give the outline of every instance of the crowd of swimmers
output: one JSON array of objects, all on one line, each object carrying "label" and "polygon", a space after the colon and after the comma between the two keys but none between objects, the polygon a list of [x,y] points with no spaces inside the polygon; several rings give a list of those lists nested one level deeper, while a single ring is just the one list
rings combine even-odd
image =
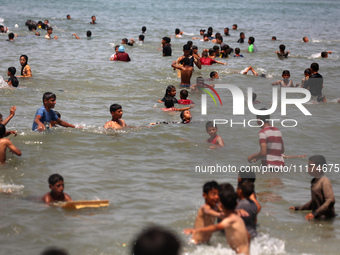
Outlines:
[{"label": "crowd of swimmers", "polygon": [[[193,228],[184,229],[184,233],[192,235],[192,242],[196,244],[209,243],[213,232],[222,230],[231,248],[238,254],[249,254],[251,240],[257,236],[257,215],[261,210],[261,206],[257,199],[255,189],[255,173],[244,174],[240,172],[238,178],[238,184],[236,189],[229,183],[219,184],[215,181],[209,181],[203,185],[203,192],[204,204],[199,208]],[[180,89],[180,100],[176,99],[176,86],[170,85],[166,88],[164,97],[157,102],[164,104],[162,111],[180,111],[181,122],[156,122],[149,125],[176,123],[186,124],[191,123],[191,117],[190,108],[195,106],[194,102],[188,98],[189,92],[198,92],[202,89],[213,85],[204,84],[204,77],[198,77],[195,84],[191,84],[190,80],[195,66],[200,69],[205,65],[211,65],[216,63],[226,65],[227,63],[215,59],[222,58],[228,58],[234,52],[234,57],[244,57],[240,53],[240,48],[233,49],[223,42],[223,36],[219,33],[213,34],[213,30],[210,26],[206,34],[204,29],[199,30],[203,41],[211,41],[218,45],[209,49],[204,49],[200,55],[196,46],[190,41],[183,46],[183,55],[171,64],[172,68],[177,69],[181,78]],[[308,173],[313,176],[311,189],[312,199],[303,205],[290,207],[291,210],[307,210],[312,211],[305,216],[306,220],[331,218],[335,216],[334,208],[335,200],[330,180],[324,174],[326,159],[321,155],[310,156],[308,163]],[[256,119],[260,128],[259,137],[260,148],[258,152],[247,156],[250,163],[261,160],[261,165],[271,168],[284,167],[284,146],[281,132],[277,128],[270,126],[270,115],[257,115]],[[133,254],[164,254],[175,255],[180,253],[181,243],[176,235],[168,230],[161,227],[151,227],[141,233],[133,242]],[[83,128],[62,120],[59,113],[53,110],[56,103],[56,95],[51,92],[45,92],[42,99],[43,104],[36,112],[31,130],[42,132],[56,125],[73,128]],[[287,69],[282,72],[282,79],[272,83],[273,86],[290,87],[301,87],[309,90],[318,102],[325,102],[326,98],[322,95],[323,77],[318,73],[319,67],[318,63],[312,63],[310,67],[306,69],[301,84],[294,85],[290,79],[290,73]],[[6,131],[6,124],[15,116],[16,106],[10,108],[10,115],[4,120],[0,113],[0,163],[4,164],[6,160],[6,149],[21,157],[21,152],[6,136],[17,135],[16,131]],[[48,180],[50,191],[43,196],[42,200],[48,204],[60,201],[72,201],[71,197],[64,192],[64,178],[58,174],[52,174]],[[109,109],[112,119],[104,124],[104,129],[120,129],[128,126],[122,118],[123,113],[122,106],[118,104],[112,104]],[[206,126],[206,131],[210,137],[206,141],[211,144],[210,149],[222,148],[225,146],[222,138],[217,133],[219,128],[211,121],[207,121]],[[136,42],[132,39],[122,38],[122,45],[115,45],[115,52],[109,60],[127,62],[131,60],[123,45],[132,46]],[[53,30],[48,21],[35,23],[31,21],[25,22],[31,32],[38,28],[47,30],[46,39],[58,39],[57,35],[52,37]],[[26,55],[20,55],[21,77],[32,77],[32,72]],[[9,67],[7,84],[12,87],[18,87],[19,82],[15,75],[16,71],[15,67]],[[172,55],[170,36],[161,39],[164,57]],[[258,52],[254,36],[249,36],[247,52],[254,53]],[[276,52],[279,59],[287,59],[290,52],[285,50],[285,45],[281,44]],[[258,73],[250,66],[241,73],[246,75],[249,70],[257,77]],[[139,41],[144,41],[146,31],[146,27],[142,27],[142,33],[139,37]],[[237,42],[241,44],[245,42],[245,35],[242,31]],[[182,37],[183,33],[180,29],[175,28],[175,37]],[[211,79],[219,79],[218,73],[214,71],[209,74]],[[327,58],[331,51],[321,53],[322,58]],[[230,36],[228,26],[224,30],[224,36]],[[96,24],[96,17],[92,15],[90,24]],[[9,32],[7,28],[1,26],[0,31],[4,33]],[[87,31],[87,38],[91,37],[91,31]],[[237,30],[237,24],[233,24],[233,30]],[[308,43],[308,38],[304,36],[303,41]],[[174,107],[180,103],[183,107]],[[76,39],[80,39],[78,35],[74,34]],[[71,15],[67,15],[67,19],[71,19]],[[254,103],[256,99],[256,93],[253,98]],[[45,251],[44,255],[51,254]],[[193,40],[200,38],[194,36]],[[271,39],[276,41],[276,36]]]}]

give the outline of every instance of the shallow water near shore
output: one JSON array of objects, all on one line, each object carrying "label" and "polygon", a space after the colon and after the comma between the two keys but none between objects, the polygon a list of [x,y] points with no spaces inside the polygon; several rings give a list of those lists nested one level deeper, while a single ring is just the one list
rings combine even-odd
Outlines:
[{"label": "shallow water near shore", "polygon": [[[197,106],[191,110],[194,123],[187,125],[176,124],[149,126],[152,121],[180,121],[179,115],[162,112],[156,100],[163,98],[167,85],[176,85],[179,99],[179,78],[170,66],[182,53],[182,46],[202,29],[212,26],[215,32],[223,32],[224,27],[237,23],[238,31],[230,30],[231,37],[224,36],[224,41],[233,48],[240,47],[243,59],[221,59],[229,65],[204,66],[201,70],[195,68],[191,83],[201,76],[208,80],[210,71],[218,71],[220,79],[210,83],[237,85],[246,95],[247,88],[252,87],[261,103],[257,107],[271,107],[272,82],[279,80],[284,69],[290,70],[292,82],[300,83],[305,69],[313,62],[318,62],[324,79],[324,94],[329,102],[324,104],[309,103],[304,105],[313,116],[305,116],[296,106],[288,106],[286,116],[281,116],[280,105],[271,117],[277,119],[275,125],[282,131],[286,155],[307,154],[307,158],[286,159],[286,165],[291,167],[290,173],[257,173],[256,191],[263,210],[258,216],[258,238],[251,244],[251,254],[337,254],[340,240],[340,227],[339,218],[329,221],[304,221],[305,213],[288,211],[289,206],[303,204],[310,199],[310,177],[305,170],[309,155],[322,154],[333,167],[333,171],[325,174],[331,179],[336,200],[339,200],[340,188],[339,173],[334,171],[339,163],[339,134],[340,105],[336,102],[340,95],[338,85],[340,36],[339,38],[339,1],[243,1],[194,1],[172,1],[159,3],[155,1],[56,1],[25,1],[5,2],[1,0],[0,22],[19,35],[14,42],[7,42],[7,34],[1,34],[0,75],[7,80],[7,67],[14,66],[20,75],[19,55],[27,54],[34,78],[19,78],[21,89],[0,89],[0,113],[7,118],[10,106],[17,105],[16,115],[6,127],[19,133],[10,139],[23,153],[20,158],[7,152],[7,164],[0,167],[0,234],[1,254],[40,254],[46,247],[54,246],[66,248],[70,254],[103,255],[130,254],[131,240],[147,224],[161,224],[177,232],[183,242],[183,254],[234,254],[220,233],[214,234],[210,246],[192,246],[188,244],[189,237],[182,235],[182,229],[193,226],[198,207],[203,204],[202,185],[207,181],[229,182],[236,186],[237,174],[231,169],[249,165],[247,156],[259,150],[258,137],[259,128],[240,125],[229,126],[231,121],[242,123],[255,118],[245,103],[245,116],[233,116],[231,93],[218,89],[223,105],[215,105],[208,95],[208,115],[201,115],[201,94],[188,94]],[[110,199],[110,206],[105,208],[70,211],[44,205],[36,199],[49,191],[47,177],[54,173],[60,173],[65,179],[65,191],[75,200]],[[60,112],[63,120],[73,124],[82,125],[84,129],[53,128],[43,133],[31,132],[35,111],[42,105],[42,94],[52,90],[57,96],[56,110]],[[123,37],[137,39],[143,24],[147,27],[144,44],[124,47],[133,61],[126,63],[108,61],[114,50],[113,45],[120,44]],[[223,149],[211,150],[206,142],[205,121],[214,119],[226,119],[229,123],[219,126],[218,133],[227,145]],[[123,118],[131,128],[115,131],[103,130],[103,124],[110,119],[109,106],[116,102],[123,106]],[[58,40],[44,40],[45,31],[39,30],[41,37],[30,36],[24,24],[27,19],[40,20],[48,19]],[[171,37],[172,56],[164,58],[159,50],[162,36],[173,36],[177,27],[186,33],[182,38]],[[244,32],[247,38],[254,35],[259,53],[246,54],[247,44],[238,45],[239,32]],[[274,53],[282,42],[291,53],[288,59],[281,61]],[[265,73],[267,78],[236,74],[251,64],[258,73]],[[208,166],[221,167],[230,165],[229,171],[210,173],[196,171]],[[294,119],[299,123],[295,128],[283,127],[280,122],[285,119]],[[200,50],[211,47],[215,44],[193,40]],[[327,60],[316,55],[322,51],[333,51]],[[89,25],[91,15],[97,16],[97,25]],[[92,40],[85,40],[87,30],[92,30]],[[74,32],[83,39],[77,40],[71,36]],[[303,44],[302,36],[307,36],[310,41]],[[72,20],[66,20],[66,14],[71,14]],[[271,36],[276,36],[279,40],[272,42]],[[339,212],[340,208],[337,202],[334,209]],[[208,5],[215,8],[211,13]]]}]

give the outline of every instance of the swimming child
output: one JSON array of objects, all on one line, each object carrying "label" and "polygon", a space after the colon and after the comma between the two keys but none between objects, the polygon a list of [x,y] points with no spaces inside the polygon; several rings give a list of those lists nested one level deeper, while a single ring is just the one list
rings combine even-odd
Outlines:
[{"label": "swimming child", "polygon": [[321,57],[324,58],[328,58],[328,54],[332,54],[332,52],[330,51],[325,51],[321,53]]},{"label": "swimming child", "polygon": [[105,123],[104,128],[107,129],[119,129],[127,126],[124,120],[122,118],[121,120],[123,113],[122,106],[118,104],[112,104],[110,107],[110,112],[112,116],[112,120]]},{"label": "swimming child", "polygon": [[238,254],[242,254],[249,255],[250,243],[250,237],[248,233],[244,222],[235,210],[237,203],[237,195],[233,187],[229,184],[229,188],[225,188],[219,192],[219,198],[221,203],[221,207],[225,216],[225,217],[220,223],[213,225],[212,220],[208,223],[212,223],[206,226],[198,228],[192,229],[185,229],[184,232],[186,234],[193,234],[193,237],[197,235],[204,236],[209,236],[209,241],[212,232],[217,231],[224,230],[227,241],[232,249]]},{"label": "swimming child", "polygon": [[303,42],[308,42],[309,41],[308,37],[304,37],[302,38]]},{"label": "swimming child", "polygon": [[186,98],[188,97],[188,91],[186,89],[182,89],[180,92],[180,100],[178,100],[178,104],[189,105],[189,104],[193,104],[195,103],[191,100]]},{"label": "swimming child", "polygon": [[[53,32],[53,28],[52,27],[48,27],[47,30],[47,34],[45,36],[46,39],[52,39],[51,36]],[[55,34],[54,39],[58,39],[58,38]]]},{"label": "swimming child", "polygon": [[256,46],[254,45],[255,39],[254,37],[249,37],[248,40],[249,47],[248,48],[248,52],[252,53],[256,53],[258,51]]},{"label": "swimming child", "polygon": [[224,142],[222,138],[218,135],[217,134],[218,129],[216,124],[214,125],[213,121],[208,121],[206,124],[206,131],[210,136],[209,140],[208,138],[207,141],[208,143],[212,143],[213,145],[210,146],[210,149],[219,148],[224,147]]},{"label": "swimming child", "polygon": [[302,79],[301,84],[300,86],[300,84],[296,84],[297,87],[304,87],[305,82],[308,80],[311,75],[311,70],[312,69],[309,68],[305,69],[304,74],[305,77]]},{"label": "swimming child", "polygon": [[232,28],[233,30],[237,30],[238,25],[237,24],[233,24]]},{"label": "swimming child", "polygon": [[191,83],[190,82],[191,77],[193,72],[193,67],[189,66],[190,62],[189,58],[183,58],[180,63],[184,64],[182,65],[177,65],[175,60],[171,65],[174,69],[176,69],[180,70],[181,74],[181,82],[180,86],[189,88]]},{"label": "swimming child", "polygon": [[0,125],[0,164],[5,164],[6,162],[6,149],[9,148],[10,152],[11,152],[19,156],[21,156],[21,151],[15,146],[13,144],[9,139],[3,137],[6,135],[6,129],[5,125],[1,124]]},{"label": "swimming child", "polygon": [[7,82],[9,86],[16,87],[18,87],[19,83],[18,79],[15,77],[16,69],[15,67],[9,67],[8,69],[8,73],[7,73],[10,78],[5,82]]},{"label": "swimming child", "polygon": [[212,232],[201,233],[199,232],[195,232],[195,230],[215,224],[216,218],[219,217],[221,218],[225,215],[219,210],[218,205],[219,200],[218,193],[220,189],[219,184],[215,181],[206,182],[203,186],[203,197],[205,200],[204,206],[203,204],[198,211],[197,216],[195,222],[194,228],[187,233],[192,233],[192,240],[195,244],[208,243],[212,235]]},{"label": "swimming child", "polygon": [[14,41],[14,37],[15,37],[14,33],[9,33],[8,36],[8,40],[6,41]]},{"label": "swimming child", "polygon": [[121,43],[124,44],[128,45],[129,46],[133,46],[134,42],[135,43],[134,39],[130,39],[130,40],[129,42],[127,38],[123,38]]},{"label": "swimming child", "polygon": [[175,31],[175,37],[182,37],[183,31],[179,31],[181,30],[178,28],[176,28]]},{"label": "swimming child", "polygon": [[156,100],[160,103],[164,103],[166,98],[169,97],[171,97],[173,100],[175,105],[179,101],[175,98],[176,94],[176,90],[175,86],[171,85],[168,86],[167,86],[164,97],[163,96],[162,100]]},{"label": "swimming child", "polygon": [[71,19],[71,15],[69,13],[66,17],[67,19]]},{"label": "swimming child", "polygon": [[208,57],[208,55],[207,51],[203,51],[202,54],[202,56],[199,60],[202,66],[203,65],[211,65],[217,63],[223,65],[227,65],[227,63],[224,63],[220,61],[218,61],[212,58]]},{"label": "swimming child", "polygon": [[284,70],[282,74],[282,76],[283,80],[279,80],[277,81],[272,83],[272,85],[280,85],[282,87],[295,87],[292,81],[288,79],[290,78],[290,72],[288,70]]},{"label": "swimming child", "polygon": [[311,182],[311,200],[305,204],[301,206],[293,206],[289,209],[300,210],[312,210],[312,212],[307,214],[305,217],[306,220],[319,219],[333,218],[335,215],[334,209],[335,199],[333,191],[331,182],[324,174],[324,172],[327,172],[328,166],[325,158],[321,155],[314,155],[309,158],[308,165],[308,173],[314,177]]},{"label": "swimming child", "polygon": [[52,109],[55,107],[56,101],[56,96],[54,93],[50,92],[46,92],[43,96],[43,106],[39,108],[36,112],[36,114],[33,122],[32,129],[34,131],[43,131],[49,128],[52,120],[53,121],[54,121],[61,126],[66,127],[76,128],[76,126],[61,120]]},{"label": "swimming child", "polygon": [[284,44],[281,44],[279,47],[279,51],[275,51],[275,52],[280,60],[282,60],[286,58],[288,58],[288,53],[289,55],[290,51],[285,51],[285,47],[286,48]]},{"label": "swimming child", "polygon": [[138,42],[141,46],[144,42],[145,37],[142,33],[140,36],[139,34]]},{"label": "swimming child", "polygon": [[175,108],[174,106],[174,102],[172,97],[166,97],[164,103],[165,108],[161,108],[162,111],[182,111],[187,110],[191,108],[189,105],[189,107],[181,108]]},{"label": "swimming child", "polygon": [[20,58],[20,63],[22,67],[21,70],[21,76],[19,77],[32,77],[32,74],[30,66],[28,64],[28,59],[27,55],[21,55]]},{"label": "swimming child", "polygon": [[96,16],[92,16],[91,19],[90,25],[91,24],[97,24],[96,21]]},{"label": "swimming child", "polygon": [[146,33],[147,28],[145,27],[147,26],[143,26],[141,29],[141,33],[143,34]]},{"label": "swimming child", "polygon": [[243,57],[243,55],[240,55],[240,48],[235,48],[235,55],[232,57]]},{"label": "swimming child", "polygon": [[71,197],[68,194],[64,193],[64,180],[62,176],[58,174],[52,174],[48,179],[49,187],[51,190],[51,191],[45,194],[42,198],[43,201],[48,204],[54,202],[58,202],[60,201],[65,202],[72,201]]},{"label": "swimming child", "polygon": [[[89,29],[86,33],[86,35],[87,39],[91,39],[92,33]],[[74,33],[75,34],[72,34],[73,37],[74,35],[76,39],[81,39],[78,35]]]},{"label": "swimming child", "polygon": [[123,45],[121,45],[121,47],[120,45],[116,51],[116,54],[114,54],[113,60],[111,55],[111,57],[110,60],[117,61],[130,62],[131,60],[128,54],[129,53],[125,53],[125,49]]},{"label": "swimming child", "polygon": [[213,79],[219,79],[219,76],[217,72],[216,71],[212,71],[210,74],[210,78]]},{"label": "swimming child", "polygon": [[[243,181],[248,180],[252,182],[254,184],[254,188],[255,190],[255,185],[256,177],[255,172],[251,171],[247,172],[243,171],[244,172],[240,171],[238,175],[238,184],[242,183]],[[261,210],[261,206],[257,199],[256,194],[254,189],[253,191],[253,193],[248,197],[256,204],[257,208],[257,212],[258,214]]]},{"label": "swimming child", "polygon": [[272,39],[270,40],[275,41],[277,40],[276,36],[272,36]]}]

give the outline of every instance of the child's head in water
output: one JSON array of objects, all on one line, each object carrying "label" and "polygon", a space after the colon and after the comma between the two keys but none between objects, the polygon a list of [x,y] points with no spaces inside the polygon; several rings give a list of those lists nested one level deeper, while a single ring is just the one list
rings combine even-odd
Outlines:
[{"label": "child's head in water", "polygon": [[236,207],[237,203],[237,195],[232,185],[230,185],[224,184],[224,186],[219,193],[219,198],[224,210],[229,210],[234,211]]},{"label": "child's head in water", "polygon": [[303,39],[303,42],[308,42],[310,40],[306,37],[301,38]]},{"label": "child's head in water", "polygon": [[115,121],[122,118],[123,111],[122,110],[122,106],[118,104],[112,104],[110,107],[110,112],[112,116],[112,120],[116,120]]},{"label": "child's head in water", "polygon": [[51,189],[51,193],[52,197],[58,197],[63,195],[64,187],[64,180],[62,176],[58,174],[53,174],[48,178],[49,188]]},{"label": "child's head in water", "polygon": [[10,76],[10,77],[14,76],[16,72],[16,68],[14,67],[9,67],[8,70],[8,76]]},{"label": "child's head in water", "polygon": [[236,55],[240,55],[240,48],[235,48],[235,53]]},{"label": "child's head in water", "polygon": [[152,226],[142,231],[133,242],[131,254],[138,255],[179,255],[181,248],[181,244],[178,238],[175,234],[168,230],[158,226]]},{"label": "child's head in water", "polygon": [[238,183],[237,192],[238,197],[241,199],[246,198],[244,199],[248,199],[254,192],[254,183],[252,181],[248,180],[244,180],[244,181]]},{"label": "child's head in water", "polygon": [[219,184],[215,181],[211,181],[206,183],[203,185],[203,196],[205,200],[205,203],[211,206],[212,207],[216,206],[216,205],[219,201],[219,199],[218,194],[220,189]]},{"label": "child's head in water", "polygon": [[171,85],[169,85],[166,89],[165,93],[165,97],[169,96],[171,97],[175,97],[176,95],[176,90],[175,86]]},{"label": "child's head in water", "polygon": [[309,68],[305,69],[304,73],[305,77],[307,77],[311,76],[311,70],[312,69]]},{"label": "child's head in water", "polygon": [[180,91],[180,98],[183,99],[187,99],[188,95],[188,91],[185,89],[184,89]]},{"label": "child's head in water", "polygon": [[276,41],[277,40],[276,36],[272,36],[272,41]]},{"label": "child's head in water", "polygon": [[146,31],[146,27],[144,25],[141,30],[142,33],[145,33]]},{"label": "child's head in water", "polygon": [[182,123],[189,123],[191,120],[192,116],[189,110],[185,110],[181,112],[180,116],[182,120]]},{"label": "child's head in water", "polygon": [[206,132],[212,137],[210,138],[214,138],[218,135],[217,134],[218,129],[216,124],[215,126],[213,121],[208,121],[206,124]]},{"label": "child's head in water", "polygon": [[290,72],[288,70],[284,70],[282,74],[282,78],[285,80],[288,80],[290,77]]},{"label": "child's head in water", "polygon": [[284,46],[286,45],[282,44],[279,46],[280,52],[284,52],[286,47]]},{"label": "child's head in water", "polygon": [[174,107],[174,102],[172,97],[168,96],[167,96],[164,101],[164,105],[166,108],[170,108]]},{"label": "child's head in water", "polygon": [[255,38],[251,36],[251,37],[248,38],[248,43],[249,45],[254,44],[255,40]]},{"label": "child's head in water", "polygon": [[216,71],[212,71],[210,74],[210,78],[214,79],[218,79],[219,77],[218,73]]}]

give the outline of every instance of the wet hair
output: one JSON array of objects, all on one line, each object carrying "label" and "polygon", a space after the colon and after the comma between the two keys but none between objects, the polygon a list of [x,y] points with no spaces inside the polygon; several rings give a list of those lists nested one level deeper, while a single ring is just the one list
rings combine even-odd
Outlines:
[{"label": "wet hair", "polygon": [[4,125],[0,123],[0,138],[3,138],[6,132],[6,128],[5,125]]},{"label": "wet hair", "polygon": [[190,50],[190,45],[186,44],[183,46],[183,51],[188,50]]},{"label": "wet hair", "polygon": [[189,47],[192,48],[193,42],[189,40],[188,42],[187,40],[187,45],[191,46]]},{"label": "wet hair", "polygon": [[89,29],[86,33],[87,37],[91,37],[92,35],[92,33]]},{"label": "wet hair", "polygon": [[282,75],[289,75],[290,77],[290,71],[288,70],[284,70],[282,73]]},{"label": "wet hair", "polygon": [[222,46],[222,50],[226,52],[228,55],[229,45],[226,44]]},{"label": "wet hair", "polygon": [[4,26],[2,25],[0,25],[0,29],[4,29]]},{"label": "wet hair", "polygon": [[58,117],[59,118],[61,118],[61,115],[58,111],[54,111],[55,113]]},{"label": "wet hair", "polygon": [[45,100],[48,100],[52,98],[56,99],[56,95],[54,93],[50,92],[45,92],[43,95],[43,99],[42,97],[43,101],[43,104]]},{"label": "wet hair", "polygon": [[323,58],[327,57],[328,53],[326,52],[322,52],[321,55],[322,59]]},{"label": "wet hair", "polygon": [[143,33],[146,31],[146,27],[144,25],[141,30]]},{"label": "wet hair", "polygon": [[309,39],[305,36],[301,39],[304,41],[306,40],[304,39]]},{"label": "wet hair", "polygon": [[215,52],[220,49],[220,47],[216,45],[214,46],[213,47],[214,52]]},{"label": "wet hair", "polygon": [[168,37],[164,37],[162,38],[166,43],[170,43],[171,41],[172,40]]},{"label": "wet hair", "polygon": [[312,69],[309,68],[305,69],[304,74],[309,74],[310,77],[311,73],[311,70]]},{"label": "wet hair", "polygon": [[234,25],[232,26],[237,28],[239,26],[236,24],[232,24]]},{"label": "wet hair", "polygon": [[319,64],[314,62],[314,63],[311,64],[310,69],[314,69],[312,70],[316,72],[319,70]]},{"label": "wet hair", "polygon": [[175,29],[175,34],[178,35],[176,34],[180,34],[180,29],[178,28]]},{"label": "wet hair", "polygon": [[217,125],[214,126],[214,122],[212,121],[208,121],[206,124],[206,130],[208,130],[208,128],[215,127],[217,128]]},{"label": "wet hair", "polygon": [[232,185],[225,185],[225,186],[219,193],[219,195],[220,201],[225,209],[229,210],[233,210],[236,208],[237,202],[237,195]]},{"label": "wet hair", "polygon": [[216,40],[221,40],[219,41],[223,42],[223,37],[221,36],[216,36]]},{"label": "wet hair", "polygon": [[251,37],[248,38],[248,39],[252,45],[253,43],[254,45],[255,39],[255,38],[251,36]]},{"label": "wet hair", "polygon": [[145,36],[141,34],[140,36],[139,34],[139,39],[142,41],[144,41]]},{"label": "wet hair", "polygon": [[185,89],[182,89],[180,92],[180,94],[185,100],[188,96],[188,91]]},{"label": "wet hair", "polygon": [[244,32],[240,32],[240,36],[243,35],[245,35]]},{"label": "wet hair", "polygon": [[145,229],[140,233],[137,236],[133,242],[132,247],[131,254],[138,255],[179,255],[181,247],[181,242],[175,234],[168,230],[162,227],[158,226],[152,226]]},{"label": "wet hair", "polygon": [[90,17],[92,18],[91,19],[95,17],[95,15],[94,15]]},{"label": "wet hair", "polygon": [[36,30],[37,29],[36,25],[34,25],[30,24],[29,26],[28,24],[28,29],[29,31]]},{"label": "wet hair", "polygon": [[[256,118],[263,121],[264,123],[268,123],[269,121],[268,120],[270,119],[270,115],[256,115]],[[260,110],[262,111],[263,110],[267,110],[267,108],[261,108]]]},{"label": "wet hair", "polygon": [[115,52],[120,46],[120,45],[116,45],[115,48]]},{"label": "wet hair", "polygon": [[309,161],[313,162],[315,165],[315,167],[321,166],[321,167],[327,164],[326,161],[325,157],[321,155],[316,155],[309,157]]},{"label": "wet hair", "polygon": [[206,182],[203,186],[203,193],[208,194],[210,190],[211,191],[213,189],[221,190],[220,189],[219,184],[215,181],[208,181],[210,182]]},{"label": "wet hair", "polygon": [[12,75],[14,76],[16,72],[16,68],[14,67],[9,67],[8,70],[11,74]]},{"label": "wet hair", "polygon": [[209,51],[209,55],[213,55],[215,52],[216,51],[212,48],[210,48]]},{"label": "wet hair", "polygon": [[128,39],[127,38],[123,38],[122,40],[122,44],[123,43],[127,44],[128,43]]},{"label": "wet hair", "polygon": [[20,61],[21,57],[24,57],[26,61],[24,65],[22,66],[21,71],[21,75],[23,75],[23,71],[25,67],[28,63],[28,56],[26,55],[21,55],[19,59]]},{"label": "wet hair", "polygon": [[192,46],[193,51],[194,49],[198,49],[199,48],[195,45]]},{"label": "wet hair", "polygon": [[229,183],[223,183],[221,184],[220,185],[220,191],[225,190],[231,190],[235,192],[235,190],[233,186]]},{"label": "wet hair", "polygon": [[277,39],[276,36],[272,36],[272,40],[276,40]]},{"label": "wet hair", "polygon": [[52,174],[50,177],[49,175],[48,182],[51,186],[52,185],[56,184],[58,181],[64,181],[63,177],[61,175],[57,174]]},{"label": "wet hair", "polygon": [[211,27],[209,27],[207,33],[209,38],[210,37],[211,37],[213,32],[213,28]]},{"label": "wet hair", "polygon": [[187,58],[183,58],[180,62],[182,64],[184,65],[182,66],[188,66],[190,63],[190,59],[186,57]]},{"label": "wet hair", "polygon": [[249,198],[252,193],[253,195],[254,191],[254,183],[252,181],[248,180],[244,180],[243,182],[238,183],[238,187],[242,192],[242,193],[245,198]]},{"label": "wet hair", "polygon": [[118,104],[112,104],[110,107],[110,113],[114,112],[120,109],[122,109],[122,106]]},{"label": "wet hair", "polygon": [[212,78],[218,73],[216,71],[212,71],[210,74],[210,78]]},{"label": "wet hair", "polygon": [[182,123],[184,123],[185,122],[184,117],[184,112],[186,111],[190,111],[188,110],[183,110],[182,112],[181,110],[180,117],[182,119]]},{"label": "wet hair", "polygon": [[208,57],[208,52],[207,51],[203,51],[202,53],[202,57],[206,57],[204,58]]},{"label": "wet hair", "polygon": [[239,54],[240,52],[240,48],[235,48],[235,54]]},{"label": "wet hair", "polygon": [[253,92],[252,95],[252,101],[253,103],[256,99],[257,97],[257,94]]},{"label": "wet hair", "polygon": [[222,33],[216,33],[215,35],[215,39],[217,37],[222,37],[221,34]]},{"label": "wet hair", "polygon": [[229,28],[227,27],[223,28],[226,29],[229,31]]},{"label": "wet hair", "polygon": [[53,247],[49,247],[51,248],[48,248],[41,253],[41,255],[68,255],[68,252],[66,250],[58,248]]},{"label": "wet hair", "polygon": [[166,108],[170,108],[174,107],[174,102],[172,97],[169,96],[165,97],[164,104],[164,105]]},{"label": "wet hair", "polygon": [[174,89],[173,88],[177,89],[174,87],[176,86],[171,85],[167,86],[165,93],[165,96],[164,97],[170,96],[170,92]]},{"label": "wet hair", "polygon": [[285,46],[284,44],[281,44],[279,47],[281,51],[284,51],[286,47]]},{"label": "wet hair", "polygon": [[210,36],[208,34],[204,34],[203,37],[203,38],[208,37]]},{"label": "wet hair", "polygon": [[248,172],[244,171],[240,171],[238,177],[239,175],[240,180],[239,183],[244,182],[242,181],[248,180],[254,183],[255,183],[256,177],[255,172],[251,171]]},{"label": "wet hair", "polygon": [[52,30],[53,32],[53,28],[49,26],[48,28],[47,26],[47,31]]},{"label": "wet hair", "polygon": [[8,37],[10,40],[14,39],[14,33],[10,33],[9,32]]}]

